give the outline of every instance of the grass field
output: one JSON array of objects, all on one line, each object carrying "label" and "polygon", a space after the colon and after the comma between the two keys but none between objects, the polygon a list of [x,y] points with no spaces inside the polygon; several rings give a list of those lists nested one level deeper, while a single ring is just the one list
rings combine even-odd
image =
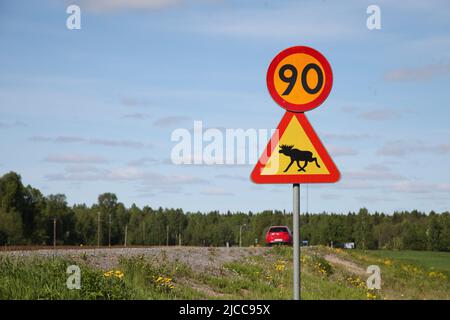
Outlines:
[{"label": "grass field", "polygon": [[362,251],[362,253],[371,256],[386,259],[393,259],[399,262],[415,264],[429,270],[435,269],[443,271],[450,273],[450,253],[444,252],[416,251],[406,250],[402,251],[396,250],[373,250],[369,251]]},{"label": "grass field", "polygon": [[[32,252],[26,253],[0,253],[0,299],[292,299],[292,247],[258,248],[211,248],[175,247],[136,250],[127,249],[98,251],[94,250],[69,251],[59,254]],[[346,251],[321,247],[302,248],[302,299],[450,299],[449,271],[450,253],[399,251]],[[369,290],[365,282],[368,276],[365,269],[372,264],[380,265],[382,281],[381,290]],[[66,267],[74,264],[81,267],[81,289],[69,290],[66,286]]]}]

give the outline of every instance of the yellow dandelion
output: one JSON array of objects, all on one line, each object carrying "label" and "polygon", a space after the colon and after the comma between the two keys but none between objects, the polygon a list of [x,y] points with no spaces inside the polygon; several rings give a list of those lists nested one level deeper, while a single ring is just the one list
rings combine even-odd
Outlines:
[{"label": "yellow dandelion", "polygon": [[113,275],[113,271],[107,271],[109,272],[105,272],[104,275],[105,277],[109,277]]}]

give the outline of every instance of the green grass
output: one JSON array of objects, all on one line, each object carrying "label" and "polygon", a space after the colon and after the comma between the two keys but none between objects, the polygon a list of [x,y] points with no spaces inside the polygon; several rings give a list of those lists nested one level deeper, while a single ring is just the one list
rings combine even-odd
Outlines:
[{"label": "green grass", "polygon": [[450,253],[423,251],[393,251],[389,250],[369,251],[356,250],[347,253],[347,255],[362,265],[367,266],[372,264],[380,266],[382,279],[382,290],[386,299],[450,299],[450,274],[449,270],[450,258]]},{"label": "green grass", "polygon": [[[41,258],[13,259],[0,256],[0,299],[292,299],[292,247],[273,247],[266,256],[253,256],[226,264],[219,268],[204,270],[194,270],[180,261],[168,261],[168,259],[145,258],[141,256],[120,259],[114,271],[119,270],[125,274],[121,277],[113,275],[105,276],[105,270],[100,270],[88,264],[83,259]],[[448,277],[449,253],[398,251],[361,251],[353,250],[345,251],[319,247],[302,250],[302,299],[450,299],[449,295],[450,289]],[[382,276],[382,290],[368,290],[365,284],[366,275],[364,271],[370,263],[380,265]],[[69,290],[66,286],[66,267],[72,264],[80,265],[82,277],[80,290]],[[347,262],[351,262],[363,271],[355,275],[343,265],[331,263],[325,258],[330,255]]]},{"label": "green grass", "polygon": [[364,254],[376,257],[394,259],[402,262],[419,265],[424,268],[434,269],[450,273],[450,252],[417,251],[405,250],[406,251],[383,250],[369,250],[367,251],[360,251]]},{"label": "green grass", "polygon": [[101,271],[85,266],[80,266],[82,275],[83,283],[80,290],[69,290],[66,285],[67,277],[66,270],[69,265],[76,264],[73,261],[56,258],[42,259],[33,259],[23,262],[6,258],[0,258],[0,299],[31,299],[35,300],[46,299],[128,299],[132,297],[131,289],[117,278],[106,278]]}]

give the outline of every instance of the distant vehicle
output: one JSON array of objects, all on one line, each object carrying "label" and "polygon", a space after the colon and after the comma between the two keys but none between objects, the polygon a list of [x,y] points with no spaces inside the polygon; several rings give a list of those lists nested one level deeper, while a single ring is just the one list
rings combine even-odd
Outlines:
[{"label": "distant vehicle", "polygon": [[292,245],[293,240],[291,231],[290,230],[287,226],[274,226],[270,227],[266,234],[266,244],[269,246],[276,244],[283,244]]},{"label": "distant vehicle", "polygon": [[353,242],[348,242],[343,244],[343,248],[348,249],[354,249],[355,247],[355,243]]}]

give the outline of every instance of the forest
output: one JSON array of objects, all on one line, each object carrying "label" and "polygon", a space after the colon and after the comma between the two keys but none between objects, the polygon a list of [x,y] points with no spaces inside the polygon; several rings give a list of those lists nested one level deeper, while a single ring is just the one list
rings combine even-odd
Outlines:
[{"label": "forest", "polygon": [[[133,204],[128,208],[112,193],[104,193],[98,196],[98,202],[92,205],[81,204],[69,205],[64,194],[53,194],[45,196],[37,189],[29,185],[23,186],[20,175],[14,172],[10,172],[0,177],[0,245],[52,245],[55,239],[57,245],[125,245],[152,245],[224,246],[227,242],[232,246],[239,245],[239,238],[242,233],[242,246],[263,245],[265,233],[271,225],[286,225],[292,228],[292,213],[281,211],[243,212],[185,212],[181,209],[144,207],[140,208]],[[448,211],[440,213],[432,211],[427,213],[414,210],[389,213],[376,212],[370,213],[364,207],[357,212],[350,212],[346,214],[326,213],[306,213],[301,215],[300,237],[311,245],[321,244],[338,246],[345,242],[354,242],[359,249],[398,249],[450,251],[450,215]]]}]

